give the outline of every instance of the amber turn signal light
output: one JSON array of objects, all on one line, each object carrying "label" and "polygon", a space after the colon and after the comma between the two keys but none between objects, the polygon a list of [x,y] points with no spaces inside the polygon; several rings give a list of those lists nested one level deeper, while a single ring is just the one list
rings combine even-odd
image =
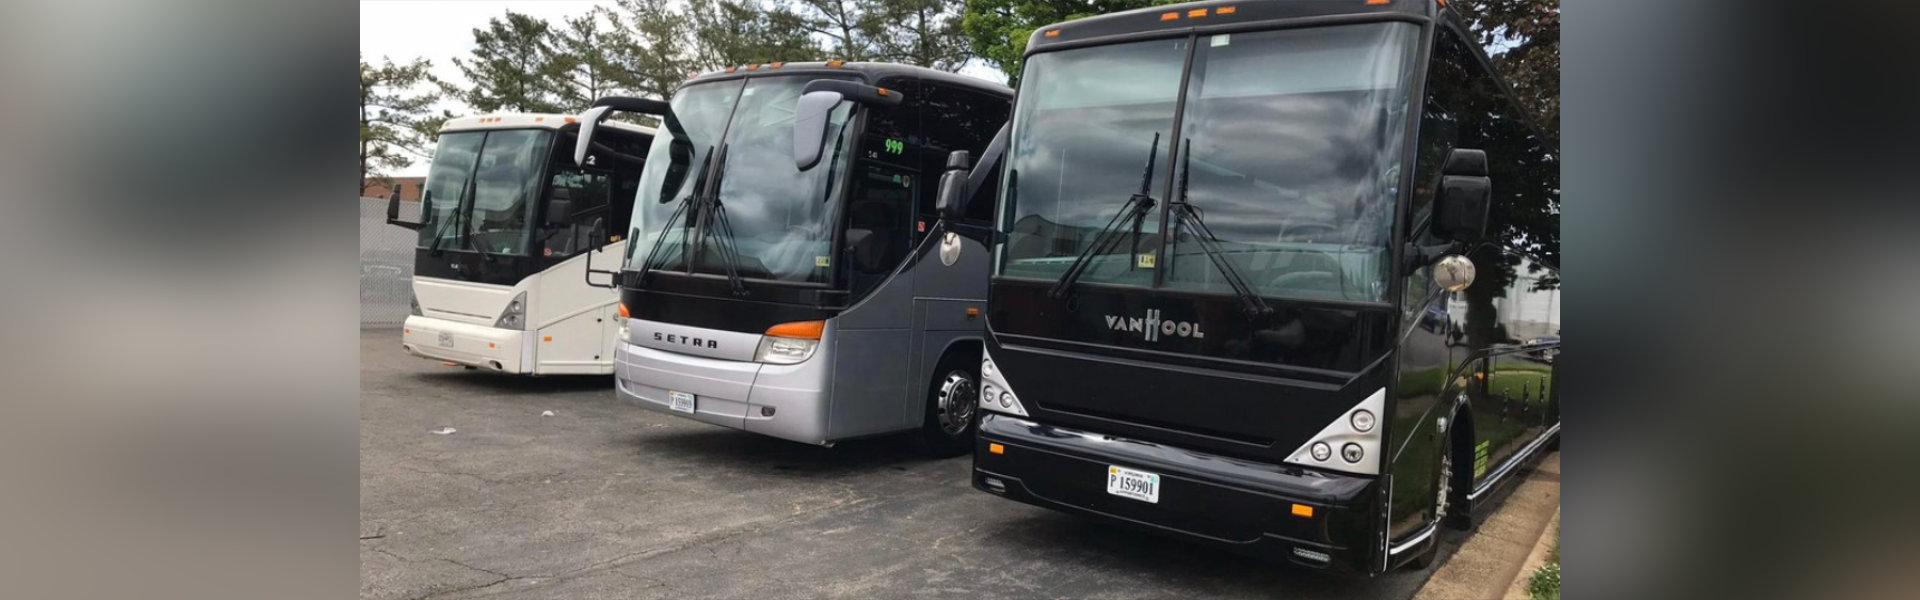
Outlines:
[{"label": "amber turn signal light", "polygon": [[778,324],[766,330],[765,335],[775,337],[820,340],[823,334],[825,321],[803,321]]}]

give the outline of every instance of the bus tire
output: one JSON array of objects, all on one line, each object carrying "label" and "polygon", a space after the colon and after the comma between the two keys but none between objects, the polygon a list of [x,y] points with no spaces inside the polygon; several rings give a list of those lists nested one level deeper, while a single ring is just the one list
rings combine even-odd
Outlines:
[{"label": "bus tire", "polygon": [[922,427],[915,439],[915,446],[918,451],[929,456],[942,458],[962,455],[971,451],[978,424],[979,356],[977,351],[958,350],[947,353],[935,368],[928,386],[926,411]]}]

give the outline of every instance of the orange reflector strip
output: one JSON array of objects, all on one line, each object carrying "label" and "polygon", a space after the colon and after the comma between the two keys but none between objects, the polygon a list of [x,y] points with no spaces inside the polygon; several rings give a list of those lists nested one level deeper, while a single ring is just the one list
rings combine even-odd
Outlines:
[{"label": "orange reflector strip", "polygon": [[825,321],[803,321],[778,324],[768,329],[764,334],[768,336],[818,340],[822,338]]},{"label": "orange reflector strip", "polygon": [[552,336],[543,336],[543,341],[546,342],[550,342],[553,340]]},{"label": "orange reflector strip", "polygon": [[459,366],[457,363],[451,362],[442,362],[441,364],[448,367]]},{"label": "orange reflector strip", "polygon": [[1366,0],[1366,5],[1375,5],[1386,4],[1391,0]]},{"label": "orange reflector strip", "polygon": [[879,96],[884,97],[888,96],[891,93],[885,88],[876,88]]},{"label": "orange reflector strip", "polygon": [[1222,15],[1233,14],[1237,12],[1237,7],[1233,6],[1229,6],[1227,7],[1222,7],[1215,10],[1215,15]]},{"label": "orange reflector strip", "polygon": [[617,312],[621,318],[630,318],[630,313],[628,308],[622,303],[617,303]]},{"label": "orange reflector strip", "polygon": [[407,334],[410,334],[412,330],[408,329],[403,329],[403,332]]},{"label": "orange reflector strip", "polygon": [[976,307],[969,307],[965,309],[968,317],[978,317],[980,310]]},{"label": "orange reflector strip", "polygon": [[1057,37],[1061,31],[1057,30],[1053,30],[1043,33],[1044,37]]},{"label": "orange reflector strip", "polygon": [[491,343],[487,344],[489,349],[495,349],[496,347],[495,343]]},{"label": "orange reflector strip", "polygon": [[991,443],[989,446],[989,452],[992,454],[1004,454],[1005,450],[1003,445],[996,443]]},{"label": "orange reflector strip", "polygon": [[1179,13],[1175,12],[1170,12],[1168,13],[1163,13],[1160,17],[1160,21],[1168,21],[1175,20],[1179,17]]},{"label": "orange reflector strip", "polygon": [[1191,10],[1187,13],[1188,18],[1196,18],[1203,17],[1207,15],[1208,10],[1203,8]]},{"label": "orange reflector strip", "polygon": [[576,123],[578,119],[571,117],[565,118],[565,123],[570,124]]},{"label": "orange reflector strip", "polygon": [[843,65],[845,61],[839,60],[830,60],[825,65],[831,68],[837,68]]},{"label": "orange reflector strip", "polygon": [[1291,509],[1291,513],[1296,516],[1305,517],[1312,517],[1314,512],[1313,507],[1307,505],[1297,504],[1292,504]]}]

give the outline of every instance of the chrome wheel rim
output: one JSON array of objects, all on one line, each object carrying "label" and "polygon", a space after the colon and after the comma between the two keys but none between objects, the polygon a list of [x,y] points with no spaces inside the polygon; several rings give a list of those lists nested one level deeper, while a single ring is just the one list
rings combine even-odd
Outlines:
[{"label": "chrome wheel rim", "polygon": [[943,432],[950,436],[955,436],[964,432],[971,424],[971,420],[978,402],[978,392],[971,375],[962,371],[955,371],[948,374],[943,381],[938,391],[935,406],[938,422]]}]

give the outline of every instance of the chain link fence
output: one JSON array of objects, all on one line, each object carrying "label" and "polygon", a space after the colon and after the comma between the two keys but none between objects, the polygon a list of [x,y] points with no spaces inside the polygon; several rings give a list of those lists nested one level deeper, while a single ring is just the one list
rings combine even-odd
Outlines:
[{"label": "chain link fence", "polygon": [[[388,200],[362,197],[360,202],[360,325],[362,329],[399,327],[408,315],[412,291],[410,285],[413,272],[414,252],[418,238],[414,231],[385,223]],[[417,204],[403,203],[403,214],[408,207],[417,212]]]}]

